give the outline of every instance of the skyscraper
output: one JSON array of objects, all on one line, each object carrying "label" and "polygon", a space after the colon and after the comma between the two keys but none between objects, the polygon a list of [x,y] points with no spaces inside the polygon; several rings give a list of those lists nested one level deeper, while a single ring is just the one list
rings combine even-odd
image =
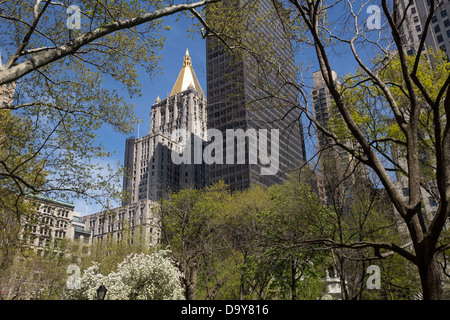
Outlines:
[{"label": "skyscraper", "polygon": [[[422,38],[427,20],[430,15],[431,9],[431,0],[404,0],[400,1],[401,12],[406,12],[402,32],[402,40],[406,45],[407,54],[412,55],[417,53],[419,44]],[[446,0],[438,0],[433,2],[435,9],[430,21],[424,43],[426,49],[432,49],[435,51],[444,51],[449,59],[450,43],[450,2]],[[425,180],[421,181],[422,212],[423,216],[431,220],[437,209],[438,200],[436,183],[435,179]],[[397,171],[396,174],[396,184],[406,201],[409,196],[409,177]],[[406,150],[398,145],[391,150],[393,160],[403,168],[407,168],[406,161]],[[432,156],[426,150],[419,150],[420,156],[421,168],[431,168],[436,166]],[[426,131],[418,131],[421,141],[431,139]],[[426,105],[420,112],[430,112]],[[406,111],[404,116],[409,117]],[[422,185],[427,185],[425,189]]]},{"label": "skyscraper", "polygon": [[[402,41],[406,46],[407,53],[410,55],[417,52],[419,44],[425,29],[425,25],[430,12],[431,0],[414,0],[411,2],[408,0],[403,0],[399,2],[400,4],[400,12],[406,12],[405,20],[403,23]],[[435,1],[435,10],[430,23],[425,40],[425,46],[429,48],[433,48],[435,51],[439,49],[448,53],[450,49],[450,2],[446,0],[442,1]]]},{"label": "skyscraper", "polygon": [[176,154],[183,154],[195,144],[199,142],[201,147],[206,137],[206,99],[193,69],[188,49],[184,58],[182,67],[170,94],[164,99],[157,98],[151,108],[150,114],[150,129],[148,135],[138,138],[130,137],[126,142],[124,167],[127,169],[123,179],[123,189],[129,192],[129,194],[123,205],[146,199],[157,201],[163,196],[166,191],[176,191],[185,186],[201,187],[206,184],[207,174],[205,164],[201,161],[187,161],[179,163],[173,161],[172,152]]},{"label": "skyscraper", "polygon": [[[351,203],[351,199],[356,185],[361,184],[365,180],[366,174],[364,167],[344,149],[336,145],[331,138],[325,136],[320,130],[316,130],[317,142],[319,158],[318,182],[320,194],[325,202],[337,204],[342,203],[346,200]],[[333,123],[333,118],[341,117],[338,111],[333,109],[333,99],[320,70],[313,73],[314,86],[311,91],[312,106],[315,119],[323,128],[332,129]],[[332,75],[335,81],[337,81],[337,74],[332,70]],[[351,144],[351,140],[344,143]]]},{"label": "skyscraper", "polygon": [[[311,91],[312,105],[315,119],[319,122],[320,125],[324,127],[328,127],[331,115],[332,97],[327,87],[320,70],[313,73],[313,78],[314,86]],[[325,137],[319,130],[316,134],[317,134],[317,139],[318,149],[322,150],[326,149],[328,145],[332,143],[330,138]],[[337,75],[333,70],[332,72],[333,80],[337,81]]]},{"label": "skyscraper", "polygon": [[[252,1],[256,8],[249,20],[250,26],[245,32],[251,31],[255,38],[265,40],[272,45],[266,48],[266,60],[276,61],[281,70],[291,78],[287,79],[262,65],[249,54],[229,52],[214,36],[207,37],[206,53],[207,65],[208,129],[218,129],[225,135],[228,130],[242,130],[246,132],[253,129],[260,138],[262,129],[266,129],[268,133],[267,149],[269,154],[279,159],[278,169],[275,174],[262,174],[262,169],[268,165],[260,161],[253,163],[249,161],[252,151],[249,147],[251,138],[248,138],[245,153],[245,163],[233,162],[214,163],[209,165],[209,184],[222,180],[229,184],[232,191],[246,188],[253,183],[269,186],[283,182],[291,170],[298,168],[305,159],[305,151],[298,99],[298,90],[287,84],[288,80],[295,82],[295,63],[293,47],[276,16],[273,1]],[[236,153],[236,145],[230,147],[224,143],[224,160],[230,152]],[[277,95],[268,92],[269,88],[276,91]],[[258,143],[258,152],[262,146]]]}]

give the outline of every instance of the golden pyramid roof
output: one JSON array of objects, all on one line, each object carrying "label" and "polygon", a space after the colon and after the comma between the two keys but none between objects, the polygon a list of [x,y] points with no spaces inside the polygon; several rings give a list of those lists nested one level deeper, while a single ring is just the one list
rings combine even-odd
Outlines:
[{"label": "golden pyramid roof", "polygon": [[191,59],[189,55],[188,48],[183,61],[183,65],[173,88],[170,94],[170,96],[188,89],[192,85],[198,93],[203,94],[203,91],[193,69]]}]

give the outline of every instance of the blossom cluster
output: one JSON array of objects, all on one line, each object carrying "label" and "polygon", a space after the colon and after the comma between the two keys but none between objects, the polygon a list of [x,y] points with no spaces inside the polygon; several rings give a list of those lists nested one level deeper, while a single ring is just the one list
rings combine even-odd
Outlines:
[{"label": "blossom cluster", "polygon": [[92,300],[97,299],[97,289],[102,283],[107,289],[107,293],[105,299],[112,300],[179,300],[184,298],[183,291],[180,280],[183,275],[174,265],[170,258],[170,251],[166,250],[162,250],[149,254],[132,254],[126,257],[117,267],[117,271],[114,271],[105,276],[100,273],[100,263],[95,263],[84,271],[80,281],[80,286],[76,289],[68,289],[64,291],[63,299],[72,300]]}]

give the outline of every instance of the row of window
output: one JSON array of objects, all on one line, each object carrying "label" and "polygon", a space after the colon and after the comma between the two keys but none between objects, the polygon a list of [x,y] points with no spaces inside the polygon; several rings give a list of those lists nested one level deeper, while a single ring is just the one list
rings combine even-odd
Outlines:
[{"label": "row of window", "polygon": [[65,220],[54,219],[50,217],[46,216],[41,218],[41,222],[46,224],[50,226],[52,226],[55,224],[56,227],[67,227],[67,221]]},{"label": "row of window", "polygon": [[[39,230],[39,234],[43,236],[46,236],[51,237],[52,235],[52,231],[50,228],[46,227],[40,227]],[[54,230],[53,235],[54,233],[54,237],[65,238],[66,236],[66,231],[62,230]],[[37,227],[33,225],[32,232],[36,234],[37,232]],[[30,229],[29,231],[31,231]]]},{"label": "row of window", "polygon": [[[440,33],[441,31],[441,26],[438,24],[433,27],[434,31],[437,35],[436,39],[439,44],[443,42],[444,38],[442,34],[437,34]],[[442,10],[439,14],[441,18],[445,18],[449,15],[448,14],[447,10]],[[446,18],[443,22],[445,28],[448,28],[450,25],[450,20]],[[434,15],[431,20],[432,23],[435,24],[438,22],[438,16]],[[422,30],[421,25],[419,24],[415,26],[415,28],[417,32],[421,32]],[[414,23],[420,23],[419,19],[420,18],[416,15],[413,18]],[[411,9],[411,13],[415,14],[417,13],[416,7],[412,7]],[[448,39],[450,39],[450,29],[445,31]],[[441,44],[440,48],[441,50],[446,51],[446,46]],[[422,34],[418,34],[418,39],[421,40],[422,36]],[[430,5],[430,0],[428,0],[428,4]]]},{"label": "row of window", "polygon": [[60,209],[56,209],[55,207],[42,205],[43,206],[38,205],[37,208],[38,212],[40,210],[42,210],[43,213],[46,213],[54,215],[56,211],[58,216],[67,217],[69,216],[69,212],[68,210]]}]

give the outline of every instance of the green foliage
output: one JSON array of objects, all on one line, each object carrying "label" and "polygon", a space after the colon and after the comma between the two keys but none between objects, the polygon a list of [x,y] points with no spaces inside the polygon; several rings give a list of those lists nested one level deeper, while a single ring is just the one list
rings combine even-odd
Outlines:
[{"label": "green foliage", "polygon": [[195,287],[197,299],[316,299],[326,292],[323,280],[325,272],[323,265],[326,254],[319,251],[302,251],[298,247],[304,238],[306,226],[301,220],[310,213],[304,207],[310,210],[321,208],[320,203],[312,203],[311,199],[317,200],[317,196],[310,194],[307,187],[303,188],[306,198],[295,196],[295,190],[290,189],[294,183],[268,189],[255,185],[248,189],[230,195],[221,181],[203,192],[189,189],[173,195],[161,205],[163,233],[165,244],[169,244],[175,260],[180,261],[186,270],[195,268],[198,276]]},{"label": "green foliage", "polygon": [[196,277],[191,277],[191,289],[196,290],[196,299],[323,299],[327,297],[326,269],[333,268],[347,285],[347,298],[370,299],[408,299],[418,292],[418,276],[410,276],[415,272],[408,263],[396,256],[378,262],[382,267],[382,290],[370,290],[365,286],[367,265],[366,259],[374,263],[373,251],[369,248],[354,249],[344,248],[361,241],[398,241],[400,236],[392,212],[391,204],[375,190],[369,192],[361,186],[349,209],[341,212],[330,206],[324,206],[317,194],[306,181],[311,179],[310,173],[295,174],[285,183],[267,189],[258,185],[242,191],[235,191],[231,196],[222,182],[204,191],[196,190],[183,190],[164,201],[162,208],[170,208],[161,219],[165,229],[165,244],[170,244],[175,259],[182,262],[186,269],[196,269]]},{"label": "green foliage", "polygon": [[6,268],[0,271],[0,285],[9,295],[8,299],[19,300],[26,300],[30,299],[37,300],[56,300],[60,298],[65,287],[68,276],[67,269],[70,264],[76,264],[82,255],[80,251],[80,243],[77,241],[60,240],[57,242],[48,242],[41,255],[37,254],[33,249],[22,250],[20,255],[16,255]]},{"label": "green foliage", "polygon": [[31,223],[34,215],[34,208],[31,202],[26,199],[28,189],[27,186],[30,185],[38,187],[45,183],[46,172],[43,169],[43,162],[32,157],[35,151],[36,145],[34,138],[34,133],[23,129],[31,126],[32,122],[28,119],[19,115],[14,115],[8,110],[0,110],[0,226],[1,230],[0,235],[0,270],[6,268],[15,254],[19,253],[22,246],[20,233],[23,232],[21,225],[26,218]]},{"label": "green foliage", "polygon": [[[387,167],[392,167],[404,175],[406,168],[398,168],[398,157],[406,154],[406,137],[394,115],[385,95],[379,86],[367,80],[367,75],[361,68],[356,73],[347,75],[343,80],[339,89],[346,104],[351,113],[352,117],[358,126],[377,151],[382,155]],[[420,107],[418,128],[419,138],[419,151],[421,155],[421,163],[420,170],[425,181],[429,181],[434,178],[435,160],[435,136],[432,110],[422,92],[413,82],[412,85]],[[384,58],[380,56],[372,60],[377,67],[376,71],[380,78],[387,86],[398,108],[398,112],[405,121],[409,121],[411,106],[410,98],[402,71],[399,55],[393,54],[393,56]],[[426,90],[430,99],[435,100],[440,90],[444,85],[450,69],[450,63],[446,58],[445,53],[441,51],[436,52],[431,49],[424,53],[418,65],[417,76]],[[331,120],[334,132],[338,135],[341,140],[355,140],[336,109]],[[410,74],[413,70],[416,56],[406,56],[406,64]],[[445,121],[443,102],[446,95],[444,92],[440,107],[440,119]]]},{"label": "green foliage", "polygon": [[410,263],[398,255],[395,255],[385,260],[377,261],[375,264],[380,266],[381,278],[380,289],[365,290],[362,295],[362,298],[368,300],[411,300],[415,298],[417,294],[421,290],[420,281],[416,268]]},{"label": "green foliage", "polygon": [[[380,261],[371,248],[352,249],[339,246],[356,244],[360,241],[397,241],[399,236],[395,222],[389,214],[390,203],[375,193],[361,192],[345,215],[339,216],[332,207],[323,205],[304,175],[294,175],[283,184],[267,188],[255,185],[248,189],[230,194],[225,184],[221,182],[204,190],[186,189],[171,195],[157,208],[162,228],[162,247],[170,246],[169,254],[178,272],[182,272],[181,285],[184,291],[184,297],[190,299],[261,299],[294,300],[324,299],[328,297],[326,275],[330,268],[338,271],[338,277],[347,283],[348,298],[363,299],[409,299],[419,291],[419,281],[415,269],[401,257],[394,255]],[[120,242],[114,237],[96,241],[82,254],[84,246],[80,243],[60,243],[57,250],[50,246],[45,257],[29,257],[23,271],[13,271],[24,279],[32,274],[34,266],[40,266],[42,279],[36,283],[47,289],[34,296],[40,299],[59,298],[64,289],[71,299],[95,299],[95,289],[103,282],[112,289],[110,299],[135,299],[131,289],[132,285],[121,276],[119,265],[125,266],[129,255],[152,254],[158,247],[150,248],[134,234],[133,240],[127,230],[123,230]],[[66,282],[69,276],[66,271],[69,264],[78,265],[85,275],[81,291],[67,291]],[[376,264],[381,266],[381,290],[369,290],[365,285],[368,275],[365,270],[369,264]],[[141,283],[133,275],[133,284]]]}]

